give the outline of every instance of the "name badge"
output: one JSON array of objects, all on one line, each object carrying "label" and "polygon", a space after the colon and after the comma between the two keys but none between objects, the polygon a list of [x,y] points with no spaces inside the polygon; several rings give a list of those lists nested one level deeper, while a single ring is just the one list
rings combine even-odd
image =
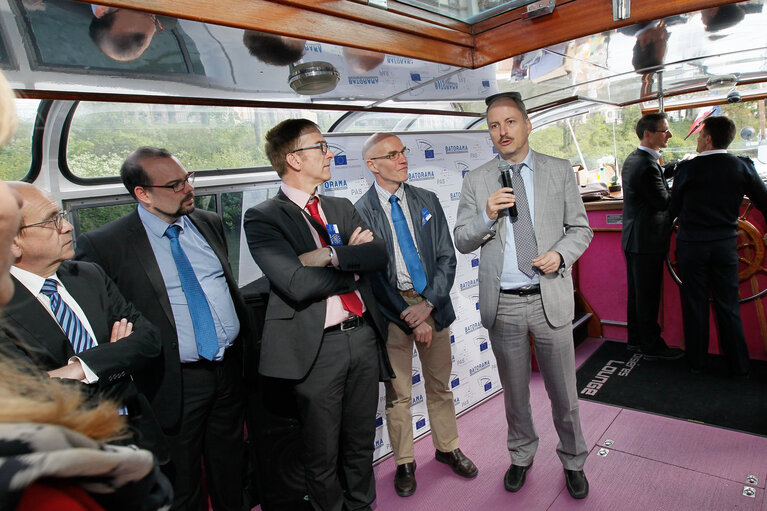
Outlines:
[{"label": "name badge", "polygon": [[328,224],[325,226],[329,237],[331,245],[341,245],[343,244],[342,240],[337,224]]},{"label": "name badge", "polygon": [[432,217],[431,213],[425,208],[423,208],[421,214],[422,212],[422,226],[424,226]]}]

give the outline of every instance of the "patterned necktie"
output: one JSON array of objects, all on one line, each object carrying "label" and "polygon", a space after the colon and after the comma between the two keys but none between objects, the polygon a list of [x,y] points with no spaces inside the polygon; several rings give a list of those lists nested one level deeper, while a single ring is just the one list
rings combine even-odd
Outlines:
[{"label": "patterned necktie", "polygon": [[61,296],[57,290],[57,281],[53,279],[46,279],[42,288],[41,292],[50,299],[51,308],[57,321],[70,342],[76,355],[95,346],[94,341],[80,320],[71,308],[62,300]]},{"label": "patterned necktie", "polygon": [[409,229],[402,209],[399,203],[399,198],[395,195],[391,195],[389,199],[394,227],[397,238],[408,272],[411,277],[413,288],[420,294],[425,289],[427,282],[425,271],[419,256]]},{"label": "patterned necktie", "polygon": [[[363,316],[363,307],[362,302],[355,292],[350,292],[339,295],[345,310],[349,311],[359,316]],[[311,217],[321,225],[325,225],[319,213],[318,202],[319,204],[319,197],[313,196],[308,200],[306,207],[309,212]],[[319,237],[322,248],[328,245],[327,244],[322,236]]]},{"label": "patterned necktie", "polygon": [[169,239],[172,254],[179,276],[182,288],[186,298],[193,325],[198,354],[205,359],[213,360],[219,348],[215,326],[208,302],[204,292],[196,276],[189,260],[180,244],[178,237],[181,227],[177,225],[171,225],[166,229],[165,234]]},{"label": "patterned necktie", "polygon": [[518,215],[515,219],[509,218],[513,223],[513,233],[515,242],[517,261],[520,271],[531,278],[536,274],[536,269],[531,262],[538,254],[538,250],[532,223],[531,214],[527,198],[523,179],[521,175],[522,164],[512,165],[512,183],[517,206]]}]

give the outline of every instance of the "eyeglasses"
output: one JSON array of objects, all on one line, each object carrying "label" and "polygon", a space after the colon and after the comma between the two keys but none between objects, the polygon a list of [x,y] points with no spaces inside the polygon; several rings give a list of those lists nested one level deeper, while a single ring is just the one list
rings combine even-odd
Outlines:
[{"label": "eyeglasses", "polygon": [[161,23],[155,14],[151,14],[150,16],[155,25],[156,28],[155,33],[160,33],[164,31],[164,29]]},{"label": "eyeglasses", "polygon": [[397,159],[401,155],[407,156],[410,151],[407,147],[403,147],[403,149],[399,151],[393,151],[384,155],[375,157],[368,158],[370,160],[384,159],[393,160]]},{"label": "eyeglasses", "polygon": [[653,132],[658,133],[662,133],[671,134],[671,131],[668,129],[664,130],[653,130]]},{"label": "eyeglasses", "polygon": [[31,227],[47,225],[52,223],[54,228],[58,231],[62,230],[64,220],[68,221],[68,215],[65,211],[60,211],[54,216],[46,220],[39,222],[31,224],[25,225],[20,226],[19,230]]},{"label": "eyeglasses", "polygon": [[329,148],[327,142],[323,141],[313,145],[300,148],[291,151],[288,153],[293,153],[305,150],[312,149],[320,149],[323,155],[327,153]]},{"label": "eyeglasses", "polygon": [[145,188],[149,187],[171,189],[176,193],[180,192],[185,189],[187,183],[193,186],[195,179],[195,172],[189,172],[184,180],[180,180],[168,185],[140,185]]}]

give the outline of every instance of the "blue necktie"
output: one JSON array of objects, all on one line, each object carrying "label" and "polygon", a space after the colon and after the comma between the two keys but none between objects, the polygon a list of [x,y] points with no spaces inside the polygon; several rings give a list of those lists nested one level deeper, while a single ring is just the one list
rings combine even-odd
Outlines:
[{"label": "blue necktie", "polygon": [[177,225],[170,225],[164,234],[169,238],[171,251],[176,265],[183,291],[186,297],[193,325],[198,354],[208,360],[213,360],[219,348],[215,326],[206,296],[196,276],[189,260],[182,248],[178,238],[181,227]]},{"label": "blue necktie", "polygon": [[53,279],[46,279],[42,288],[41,292],[50,299],[51,308],[57,321],[70,342],[76,355],[95,346],[94,341],[80,320],[71,308],[62,300],[61,296],[57,290],[57,281]]},{"label": "blue necktie", "polygon": [[392,218],[398,242],[415,290],[420,294],[425,289],[427,282],[426,275],[405,218],[397,196],[391,195],[389,199],[392,210]]}]

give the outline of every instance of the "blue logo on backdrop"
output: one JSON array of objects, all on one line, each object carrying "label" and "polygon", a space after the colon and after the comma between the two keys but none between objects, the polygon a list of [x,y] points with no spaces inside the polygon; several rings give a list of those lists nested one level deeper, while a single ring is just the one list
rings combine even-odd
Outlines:
[{"label": "blue logo on backdrop", "polygon": [[450,344],[455,344],[455,335],[451,334],[450,337]]},{"label": "blue logo on backdrop", "polygon": [[349,76],[348,81],[350,85],[362,85],[364,86],[377,85],[379,81],[379,76],[375,75],[371,75],[367,76]]},{"label": "blue logo on backdrop", "polygon": [[454,144],[456,145],[451,145],[445,146],[445,151],[447,154],[451,154],[468,153],[468,146],[463,144]]},{"label": "blue logo on backdrop", "polygon": [[426,159],[432,159],[435,157],[433,147],[431,143],[428,140],[418,139],[417,138],[416,143],[419,150],[424,151],[424,155]]},{"label": "blue logo on backdrop", "polygon": [[456,191],[454,192],[450,192],[450,199],[451,201],[455,201],[460,200],[461,194],[461,192],[460,191]]},{"label": "blue logo on backdrop", "polygon": [[474,278],[476,279],[472,279],[460,283],[459,288],[462,292],[463,291],[470,288],[478,286],[478,278]]},{"label": "blue logo on backdrop", "polygon": [[462,176],[469,172],[471,169],[469,165],[466,162],[462,161],[456,161],[455,163],[455,167],[457,171],[461,173]]},{"label": "blue logo on backdrop", "polygon": [[434,84],[435,90],[458,90],[459,87],[457,83],[453,82],[449,79],[445,79],[443,80],[437,80]]},{"label": "blue logo on backdrop", "polygon": [[345,153],[345,148],[334,144],[328,144],[330,149],[334,154],[334,165],[339,166],[347,165],[347,157]]},{"label": "blue logo on backdrop", "polygon": [[375,425],[376,428],[379,428],[383,426],[383,418],[381,414],[377,412],[376,414]]},{"label": "blue logo on backdrop", "polygon": [[[348,185],[346,179],[332,180],[327,181],[323,184],[324,190],[327,192],[331,191],[344,190],[348,189]],[[345,156],[343,156],[344,160],[344,164],[346,165]],[[338,156],[335,157],[338,158]]]},{"label": "blue logo on backdrop", "polygon": [[305,51],[309,52],[318,53],[322,53],[321,45],[317,43],[306,43],[305,46]]},{"label": "blue logo on backdrop", "polygon": [[376,439],[374,445],[374,449],[377,449],[383,446],[383,439]]},{"label": "blue logo on backdrop", "polygon": [[386,54],[386,64],[406,65],[414,63],[414,59],[410,58],[391,55]]},{"label": "blue logo on backdrop", "polygon": [[433,170],[427,170],[423,171],[417,171],[409,172],[408,177],[409,181],[417,181],[432,180],[435,178],[435,174]]},{"label": "blue logo on backdrop", "polygon": [[483,87],[490,87],[490,81],[488,80],[482,80],[482,82],[481,82]]},{"label": "blue logo on backdrop", "polygon": [[411,80],[414,82],[420,82],[421,80],[421,75],[418,73],[411,73]]},{"label": "blue logo on backdrop", "polygon": [[482,327],[481,322],[475,322],[465,327],[465,332],[463,333],[467,334],[471,332],[479,329]]},{"label": "blue logo on backdrop", "polygon": [[452,389],[458,387],[460,384],[460,379],[458,375],[454,373],[450,373],[450,388]]},{"label": "blue logo on backdrop", "polygon": [[477,364],[469,369],[469,375],[472,376],[481,371],[489,368],[490,366],[490,362],[488,361],[484,361],[478,364]]},{"label": "blue logo on backdrop", "polygon": [[421,394],[416,394],[412,399],[412,405],[415,405],[423,402],[424,400],[424,396]]},{"label": "blue logo on backdrop", "polygon": [[426,425],[426,419],[423,415],[419,414],[413,415],[413,417],[415,421],[415,430],[419,430],[425,427]]},{"label": "blue logo on backdrop", "polygon": [[480,352],[486,351],[487,350],[489,346],[488,341],[485,337],[479,337],[475,338],[475,344],[480,347]]},{"label": "blue logo on backdrop", "polygon": [[420,372],[416,369],[412,369],[412,383],[413,385],[417,384],[421,382],[421,376]]},{"label": "blue logo on backdrop", "polygon": [[484,377],[478,380],[480,387],[486,392],[490,391],[492,388],[492,382],[490,378]]}]

